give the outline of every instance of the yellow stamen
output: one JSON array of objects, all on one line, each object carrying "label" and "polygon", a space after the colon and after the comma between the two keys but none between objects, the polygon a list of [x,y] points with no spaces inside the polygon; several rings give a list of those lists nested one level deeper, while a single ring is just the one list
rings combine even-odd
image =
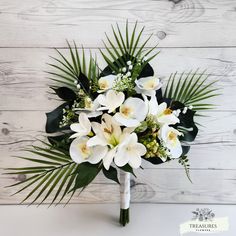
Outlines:
[{"label": "yellow stamen", "polygon": [[124,116],[129,117],[131,114],[133,110],[132,109],[132,108],[124,106],[121,107],[121,112]]},{"label": "yellow stamen", "polygon": [[99,88],[102,90],[104,90],[108,88],[109,87],[108,82],[103,80],[104,81],[100,81],[98,82],[99,84]]},{"label": "yellow stamen", "polygon": [[168,115],[172,114],[172,110],[170,108],[166,108],[163,113],[165,114],[163,115]]},{"label": "yellow stamen", "polygon": [[91,153],[90,154],[90,150],[86,144],[87,143],[80,143],[78,146],[78,147],[81,152],[84,159],[87,159]]},{"label": "yellow stamen", "polygon": [[172,141],[176,139],[177,135],[177,134],[171,131],[168,135],[168,138]]}]

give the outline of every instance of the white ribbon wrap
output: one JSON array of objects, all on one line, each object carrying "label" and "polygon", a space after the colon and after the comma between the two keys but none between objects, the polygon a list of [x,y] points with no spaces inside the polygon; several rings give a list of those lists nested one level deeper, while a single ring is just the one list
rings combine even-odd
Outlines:
[{"label": "white ribbon wrap", "polygon": [[120,203],[121,209],[128,209],[130,205],[130,173],[120,170]]}]

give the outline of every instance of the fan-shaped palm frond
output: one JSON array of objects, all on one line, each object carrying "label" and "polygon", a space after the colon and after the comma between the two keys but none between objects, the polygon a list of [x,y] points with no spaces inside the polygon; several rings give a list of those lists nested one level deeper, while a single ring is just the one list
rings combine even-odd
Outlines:
[{"label": "fan-shaped palm frond", "polygon": [[177,72],[169,77],[168,81],[167,86],[164,93],[164,97],[173,99],[182,103],[188,106],[193,105],[193,110],[198,111],[203,110],[212,109],[214,105],[213,104],[202,102],[208,99],[219,95],[218,91],[219,89],[212,86],[218,81],[208,82],[209,75],[206,75],[204,70],[202,73],[198,73],[198,69],[194,72],[190,71],[188,74],[182,73],[181,75],[177,75]]},{"label": "fan-shaped palm frond", "polygon": [[107,42],[102,41],[106,49],[106,54],[101,49],[100,51],[103,57],[110,67],[114,72],[119,73],[119,70],[127,65],[127,61],[131,61],[133,62],[138,58],[141,62],[145,57],[145,61],[142,65],[144,68],[148,62],[154,58],[159,52],[154,54],[155,55],[150,55],[157,46],[151,47],[148,51],[145,47],[152,36],[151,34],[145,41],[140,44],[140,40],[145,27],[138,31],[137,28],[137,21],[135,24],[131,34],[129,32],[129,25],[127,20],[126,25],[126,29],[123,35],[118,24],[116,24],[116,29],[113,25],[112,28],[115,43],[113,43],[111,39],[106,35]]},{"label": "fan-shaped palm frond", "polygon": [[[72,161],[69,155],[66,151],[62,151],[58,148],[47,143],[42,143],[48,147],[33,146],[33,149],[27,149],[28,153],[34,154],[38,156],[37,158],[17,157],[26,160],[35,164],[34,166],[25,167],[21,168],[8,168],[6,174],[26,174],[30,176],[27,179],[7,187],[17,186],[18,185],[23,186],[15,194],[19,193],[26,189],[31,188],[29,193],[22,202],[24,202],[35,194],[34,198],[32,202],[33,203],[40,199],[41,196],[40,204],[44,202],[50,195],[54,190],[55,193],[53,198],[51,204],[57,201],[59,203],[63,200],[65,196],[69,193],[75,183],[77,164]],[[74,193],[74,190],[71,194],[71,198]]]},{"label": "fan-shaped palm frond", "polygon": [[74,41],[74,50],[71,45],[67,41],[70,53],[70,57],[68,58],[61,53],[58,49],[55,49],[59,55],[60,57],[61,58],[51,57],[55,62],[56,63],[48,63],[49,67],[50,66],[54,69],[52,73],[52,71],[45,71],[50,75],[49,79],[63,85],[68,87],[74,90],[76,90],[76,84],[73,82],[77,81],[80,77],[79,77],[81,72],[82,73],[90,80],[91,80],[91,84],[95,84],[97,77],[98,79],[99,70],[97,64],[97,60],[92,57],[91,52],[88,62],[87,59],[86,61],[84,48],[82,48],[82,55],[80,55],[77,46]]}]

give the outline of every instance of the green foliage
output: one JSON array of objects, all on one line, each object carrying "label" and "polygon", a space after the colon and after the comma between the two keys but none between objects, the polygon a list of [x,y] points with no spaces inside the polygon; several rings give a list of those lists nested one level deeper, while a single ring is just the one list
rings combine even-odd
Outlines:
[{"label": "green foliage", "polygon": [[79,164],[77,169],[76,172],[76,177],[74,186],[71,191],[74,192],[78,189],[80,188],[84,188],[82,190],[90,184],[101,170],[102,168],[102,163],[95,164],[91,164],[87,162],[85,162],[80,164]]},{"label": "green foliage", "polygon": [[189,161],[186,155],[182,156],[179,158],[179,163],[184,167],[185,171],[186,174],[190,182],[192,183],[192,181],[190,177],[189,167],[190,169]]},{"label": "green foliage", "polygon": [[[51,57],[55,62],[56,63],[48,63],[49,66],[53,68],[53,73],[52,71],[48,71],[46,72],[50,75],[49,79],[65,86],[72,89],[72,90],[76,90],[76,85],[73,81],[78,81],[81,73],[85,75],[91,83],[92,84],[96,84],[96,81],[98,77],[99,71],[96,59],[93,59],[93,58],[90,52],[90,57],[88,62],[87,62],[84,49],[82,47],[82,55],[80,55],[77,46],[74,41],[74,50],[71,45],[67,42],[69,49],[70,53],[70,57],[68,58],[62,54],[59,50],[55,49],[59,55],[59,58]],[[79,81],[82,83],[83,85],[83,81]]]},{"label": "green foliage", "polygon": [[186,106],[192,105],[194,111],[199,111],[211,109],[215,106],[209,103],[203,102],[208,99],[219,95],[218,91],[219,89],[212,86],[218,81],[208,82],[209,75],[205,75],[205,71],[199,74],[197,69],[195,72],[190,71],[188,74],[182,73],[179,77],[177,73],[171,75],[168,80],[167,86],[164,93],[164,97],[173,99],[182,103]]},{"label": "green foliage", "polygon": [[118,174],[117,169],[111,166],[110,166],[109,170],[106,170],[103,166],[103,173],[105,177],[116,182],[116,183],[120,184],[118,177]]},{"label": "green foliage", "polygon": [[[27,174],[27,179],[7,187],[11,187],[20,185],[22,187],[15,194],[22,192],[24,190],[29,189],[30,191],[28,195],[23,199],[22,203],[29,199],[31,197],[33,197],[32,204],[38,200],[40,204],[44,202],[54,192],[54,196],[51,202],[52,205],[55,202],[60,203],[69,192],[73,185],[75,180],[76,174],[75,175],[78,165],[72,161],[68,153],[62,151],[58,148],[50,144],[42,142],[46,147],[33,146],[32,149],[27,149],[26,151],[37,156],[33,158],[23,157],[17,157],[23,159],[35,164],[34,166],[30,166],[21,168],[8,168],[6,174],[14,175],[17,174]],[[71,197],[74,196],[72,192]],[[40,197],[42,199],[39,201]]]},{"label": "green foliage", "polygon": [[138,60],[143,61],[144,58],[146,58],[145,62],[141,64],[143,69],[159,52],[152,55],[151,54],[156,47],[152,47],[148,50],[145,50],[145,47],[152,36],[152,35],[148,37],[145,41],[140,44],[140,40],[145,27],[138,31],[137,28],[137,21],[134,26],[131,35],[129,32],[129,25],[127,20],[126,25],[126,29],[123,35],[118,24],[116,25],[116,29],[113,25],[112,28],[115,43],[114,44],[110,38],[106,33],[107,42],[102,41],[106,49],[106,54],[101,49],[100,51],[104,59],[108,64],[111,69],[117,74],[120,72],[120,69],[127,66],[127,61],[134,63]]}]

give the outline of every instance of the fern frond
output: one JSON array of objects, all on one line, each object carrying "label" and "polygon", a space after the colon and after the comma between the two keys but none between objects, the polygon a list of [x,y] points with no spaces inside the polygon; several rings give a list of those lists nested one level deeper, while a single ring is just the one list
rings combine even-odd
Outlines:
[{"label": "fern frond", "polygon": [[179,159],[179,163],[184,167],[186,175],[190,182],[192,183],[191,176],[190,178],[190,173],[189,169],[190,169],[189,161],[187,157],[188,156],[181,156]]}]

